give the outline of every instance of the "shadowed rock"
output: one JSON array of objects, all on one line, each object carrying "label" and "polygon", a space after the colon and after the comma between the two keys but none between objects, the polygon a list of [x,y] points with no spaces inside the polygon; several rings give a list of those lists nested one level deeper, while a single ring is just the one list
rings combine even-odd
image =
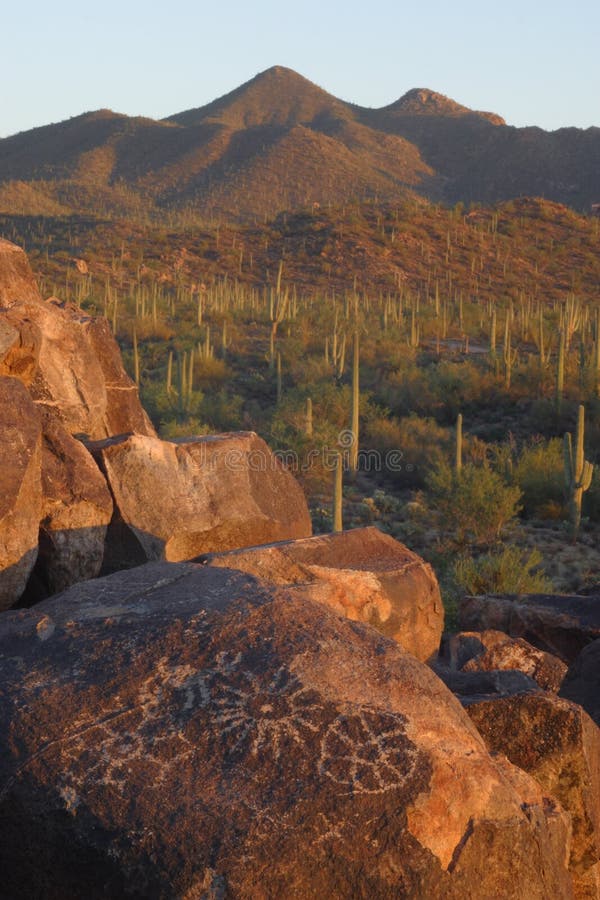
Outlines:
[{"label": "shadowed rock", "polygon": [[88,445],[106,476],[115,504],[115,515],[108,534],[104,571],[114,571],[125,566],[154,559],[180,560],[189,559],[202,553],[310,535],[311,525],[305,497],[299,485],[274,456],[262,439],[252,432],[236,433],[171,441],[140,435],[128,435]]},{"label": "shadowed rock", "polygon": [[407,650],[421,660],[427,660],[438,650],[443,627],[444,614],[437,580],[430,566],[406,547],[372,526],[346,532],[210,555],[203,558],[209,565],[238,569],[279,585],[302,585],[302,591],[351,619],[368,623],[384,634],[395,639]]},{"label": "shadowed rock", "polygon": [[303,596],[300,586],[291,591],[231,570],[192,564],[155,563],[80,585],[32,610],[4,613],[0,625],[0,808],[3,824],[0,858],[4,889],[12,898],[189,897],[421,897],[457,900],[465,897],[568,898],[571,887],[565,864],[569,849],[569,821],[532,779],[503,760],[493,761],[468,716],[432,672],[391,640]]},{"label": "shadowed rock", "polygon": [[596,723],[600,726],[600,640],[596,640],[584,648],[571,665],[561,687],[560,695],[581,705]]},{"label": "shadowed rock", "polygon": [[557,693],[567,670],[567,666],[557,657],[536,648],[521,638],[512,638],[502,632],[494,631],[462,632],[452,636],[448,643],[448,652],[452,667],[467,672],[482,671],[515,670],[522,672],[537,682],[541,688]]},{"label": "shadowed rock", "polygon": [[510,761],[537,779],[544,791],[554,796],[571,815],[573,834],[570,862],[576,897],[597,898],[600,892],[600,730],[579,706],[548,693],[535,693],[476,703],[468,706],[468,712],[492,751],[506,755]]},{"label": "shadowed rock", "polygon": [[533,645],[558,657],[569,665],[584,646],[600,636],[600,596],[556,595],[525,595],[503,596],[488,595],[477,597],[467,597],[459,602],[459,626],[466,631],[486,631],[491,629],[501,631],[513,637],[522,637]]},{"label": "shadowed rock", "polygon": [[5,609],[15,604],[25,587],[37,556],[38,532],[42,499],[41,476],[41,428],[37,411],[25,388],[18,380],[0,376],[0,609]]},{"label": "shadowed rock", "polygon": [[95,577],[99,574],[103,559],[105,534],[113,512],[112,499],[104,478],[86,448],[65,431],[53,415],[45,411],[42,416],[43,438],[42,465],[42,483],[43,497],[39,551],[35,569],[35,580],[43,586],[46,596],[60,591],[80,581]]}]

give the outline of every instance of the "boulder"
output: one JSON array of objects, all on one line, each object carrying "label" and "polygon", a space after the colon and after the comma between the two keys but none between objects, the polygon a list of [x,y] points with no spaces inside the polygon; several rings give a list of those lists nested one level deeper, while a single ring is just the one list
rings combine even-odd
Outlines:
[{"label": "boulder", "polygon": [[311,523],[307,505],[302,489],[255,433],[241,432],[171,441],[140,435],[129,435],[88,445],[106,477],[115,503],[115,514],[108,533],[104,571],[108,572],[155,559],[175,561],[193,558],[201,553],[311,535]]},{"label": "boulder", "polygon": [[17,300],[39,300],[39,292],[25,252],[18,246],[0,237],[0,310],[8,308]]},{"label": "boulder", "polygon": [[86,315],[76,306],[56,299],[42,300],[24,252],[13,244],[0,240],[0,374],[18,378],[28,386],[35,402],[56,415],[67,432],[72,434],[81,433],[93,440],[127,432],[155,435],[154,430],[140,403],[137,388],[124,370],[118,346],[105,319]]},{"label": "boulder", "polygon": [[45,410],[42,414],[43,441],[42,448],[42,489],[43,493],[38,556],[30,589],[29,601],[56,593],[80,581],[97,577],[103,561],[105,535],[112,516],[113,502],[105,480],[87,449],[63,429],[54,415]]},{"label": "boulder", "polygon": [[41,472],[41,428],[37,411],[25,388],[18,380],[0,376],[0,609],[5,609],[15,604],[23,592],[37,556],[38,532],[42,501]]},{"label": "boulder", "polygon": [[532,779],[504,760],[494,761],[464,710],[431,671],[394,642],[361,623],[352,622],[302,594],[230,569],[187,563],[154,563],[77,586],[31,609],[4,613],[0,618],[0,809],[3,825],[0,858],[4,893],[12,898],[186,897],[423,897],[432,898],[496,897],[535,900],[570,897],[568,816]]},{"label": "boulder", "polygon": [[545,792],[553,795],[571,815],[573,828],[570,861],[576,897],[600,897],[600,730],[579,706],[546,692],[473,703],[467,707],[469,714],[492,751],[503,754],[514,764],[534,777]]},{"label": "boulder", "polygon": [[523,672],[512,670],[473,671],[458,671],[448,666],[440,659],[434,659],[430,661],[431,667],[436,674],[460,701],[464,705],[480,700],[511,696],[515,694],[530,692],[537,692],[541,690],[537,682]]},{"label": "boulder", "polygon": [[537,647],[548,652],[570,664],[585,645],[600,637],[600,596],[558,595],[515,595],[503,596],[490,595],[475,597],[467,597],[459,602],[458,618],[460,628],[469,631],[499,630],[513,637],[520,637]]},{"label": "boulder", "polygon": [[560,695],[581,705],[595,722],[600,726],[600,639],[586,646],[571,665],[561,687]]},{"label": "boulder", "polygon": [[126,374],[122,364],[119,348],[111,334],[106,320],[91,317],[72,304],[61,303],[52,299],[35,304],[17,304],[5,313],[10,323],[22,332],[27,328],[30,334],[33,325],[38,330],[36,367],[30,385],[31,396],[41,407],[55,413],[65,429],[72,434],[81,433],[93,440],[128,431],[154,435],[154,430],[140,404],[136,386]]},{"label": "boulder", "polygon": [[203,559],[207,564],[238,569],[279,585],[302,585],[302,591],[351,619],[368,623],[382,633],[397,640],[403,647],[419,659],[426,660],[438,651],[444,623],[444,612],[437,580],[430,566],[402,544],[372,526],[344,532],[209,555]]},{"label": "boulder", "polygon": [[455,666],[465,672],[511,670],[520,671],[532,678],[543,689],[557,693],[567,670],[566,664],[556,657],[534,647],[522,638],[512,638],[502,632],[494,631],[484,632],[462,632],[451,637],[450,642],[450,654]]}]

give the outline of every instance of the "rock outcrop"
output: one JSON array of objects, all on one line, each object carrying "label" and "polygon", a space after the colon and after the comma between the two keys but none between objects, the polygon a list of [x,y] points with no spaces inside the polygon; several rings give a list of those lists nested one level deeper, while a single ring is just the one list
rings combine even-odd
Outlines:
[{"label": "rock outcrop", "polygon": [[570,860],[576,898],[598,898],[600,893],[600,730],[579,706],[548,693],[541,692],[470,704],[467,709],[491,751],[503,754],[514,764],[534,777],[545,792],[554,796],[571,815],[573,832]]},{"label": "rock outcrop", "polygon": [[42,506],[41,463],[42,452],[40,423],[35,406],[23,385],[17,380],[0,376],[0,610],[10,607],[23,591],[35,562],[38,548],[38,529]]},{"label": "rock outcrop", "polygon": [[82,444],[65,431],[56,418],[46,410],[42,412],[43,445],[42,458],[42,480],[43,498],[40,528],[39,552],[34,575],[42,596],[50,596],[80,581],[96,577],[100,572],[103,559],[106,532],[112,516],[113,504],[106,482],[90,454]]},{"label": "rock outcrop", "polygon": [[0,813],[3,823],[0,859],[4,889],[11,898],[188,897],[427,897],[431,900],[488,897],[541,900],[570,897],[568,816],[529,776],[506,761],[492,759],[466,713],[433,673],[396,643],[361,623],[351,622],[302,594],[225,568],[187,563],[154,563],[83,584],[32,609],[4,613],[0,623]]},{"label": "rock outcrop", "polygon": [[437,580],[430,566],[406,547],[372,526],[345,532],[210,555],[204,559],[207,564],[241,570],[277,585],[301,585],[302,592],[351,619],[368,623],[384,634],[393,638],[420,660],[427,660],[438,651],[443,628],[444,612]]},{"label": "rock outcrop", "polygon": [[466,631],[498,630],[514,637],[522,637],[533,645],[558,657],[568,664],[572,662],[586,644],[600,637],[600,596],[558,595],[519,595],[515,596],[485,596],[464,598],[459,604],[459,626]]},{"label": "rock outcrop", "polygon": [[170,441],[141,435],[130,435],[88,445],[105,475],[115,503],[115,516],[109,529],[104,570],[108,572],[147,561],[161,559],[179,561],[209,552],[311,535],[311,522],[304,494],[292,475],[286,471],[262,439],[251,431]]},{"label": "rock outcrop", "polygon": [[0,237],[0,310],[6,309],[17,301],[39,300],[39,293],[25,253],[20,247]]},{"label": "rock outcrop", "polygon": [[519,671],[530,677],[543,689],[557,693],[567,670],[567,665],[555,656],[534,647],[522,638],[512,638],[502,632],[489,630],[482,632],[461,632],[452,636],[448,643],[448,653],[451,667],[466,672]]},{"label": "rock outcrop", "polygon": [[125,432],[133,432],[154,435],[154,430],[140,403],[136,386],[124,371],[118,346],[105,319],[88,316],[73,304],[63,303],[53,298],[43,302],[38,291],[25,254],[21,249],[5,241],[0,241],[0,374],[16,377],[28,387],[35,403],[53,413],[69,433],[83,433],[93,440]]},{"label": "rock outcrop", "polygon": [[[14,394],[14,409],[0,414],[5,433],[0,434],[5,490],[0,500],[0,605],[7,608],[20,600],[29,604],[97,574],[157,559],[182,560],[206,552],[311,535],[308,507],[299,485],[255,434],[247,433],[172,442],[160,441],[139,401],[137,387],[125,373],[119,350],[106,320],[89,316],[77,307],[52,298],[42,301],[23,250],[0,240],[0,372],[3,406],[9,406],[8,393]],[[37,556],[37,562],[24,596],[22,594]],[[43,434],[43,455],[39,444],[40,428]],[[96,463],[83,440],[94,450]]]}]

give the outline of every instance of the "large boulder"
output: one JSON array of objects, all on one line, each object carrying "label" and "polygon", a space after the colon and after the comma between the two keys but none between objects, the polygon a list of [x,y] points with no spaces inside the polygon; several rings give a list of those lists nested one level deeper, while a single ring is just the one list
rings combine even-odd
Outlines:
[{"label": "large boulder", "polygon": [[572,664],[569,669],[561,687],[560,695],[581,705],[595,722],[600,726],[600,638],[586,646]]},{"label": "large boulder", "polygon": [[532,678],[543,689],[557,693],[567,670],[567,666],[558,657],[534,647],[522,638],[512,638],[502,632],[490,630],[482,632],[461,632],[451,636],[448,642],[448,650],[452,666],[464,672],[519,671]]},{"label": "large boulder", "polygon": [[368,623],[384,634],[393,638],[419,659],[426,660],[438,651],[444,623],[444,612],[437,580],[430,566],[402,544],[372,526],[345,532],[209,555],[204,560],[211,565],[238,569],[279,585],[302,585],[302,591],[351,619]]},{"label": "large boulder", "polygon": [[36,559],[38,543],[38,529],[42,505],[41,466],[41,426],[37,411],[25,388],[18,380],[0,376],[0,609],[6,609],[16,603],[24,589]]},{"label": "large boulder", "polygon": [[570,897],[568,817],[530,777],[502,759],[494,761],[465,712],[434,674],[397,644],[361,623],[351,622],[305,596],[228,569],[191,564],[155,563],[80,585],[32,609],[5,613],[0,619],[0,811],[3,825],[0,858],[4,892],[14,900],[40,895],[48,900],[132,896],[148,898],[255,897],[432,898],[496,897],[535,900]]},{"label": "large boulder", "polygon": [[88,445],[105,475],[115,502],[115,515],[108,534],[104,571],[113,571],[130,565],[158,559],[177,561],[191,558],[207,552],[308,536],[311,532],[311,522],[304,494],[293,476],[286,471],[261,438],[251,431],[170,441],[139,435],[128,435]]},{"label": "large boulder", "polygon": [[0,239],[0,374],[19,378],[28,386],[36,403],[54,413],[68,432],[85,434],[91,439],[99,439],[120,433],[131,432],[154,435],[154,430],[139,401],[137,388],[124,370],[118,346],[105,319],[85,315],[78,307],[52,298],[42,301],[25,254],[20,248]]},{"label": "large boulder", "polygon": [[103,559],[106,532],[112,516],[113,503],[105,480],[91,456],[82,443],[67,433],[53,414],[42,411],[43,442],[42,459],[42,484],[43,498],[41,515],[38,557],[30,586],[29,601],[58,592],[80,581],[96,577],[100,571]]},{"label": "large boulder", "polygon": [[570,861],[576,897],[599,898],[600,891],[600,730],[579,706],[545,692],[539,692],[472,704],[466,707],[491,751],[503,754],[513,763],[534,777],[545,792],[554,796],[571,815],[573,832]]},{"label": "large boulder", "polygon": [[32,398],[42,407],[54,413],[68,432],[83,434],[93,440],[124,432],[155,433],[140,403],[137,388],[125,372],[118,347],[106,320],[85,315],[78,307],[51,299],[47,301],[17,303],[4,313],[5,321],[20,332],[20,344],[3,364],[14,375],[24,372],[24,379],[28,382]]},{"label": "large boulder", "polygon": [[39,299],[38,289],[26,255],[22,248],[0,237],[0,310],[8,308],[17,300],[35,300]]},{"label": "large boulder", "polygon": [[600,596],[558,595],[542,595],[519,595],[466,597],[459,602],[458,618],[460,628],[467,631],[485,631],[490,629],[504,632],[513,637],[522,637],[533,645],[558,657],[569,665],[585,645],[600,637]]}]

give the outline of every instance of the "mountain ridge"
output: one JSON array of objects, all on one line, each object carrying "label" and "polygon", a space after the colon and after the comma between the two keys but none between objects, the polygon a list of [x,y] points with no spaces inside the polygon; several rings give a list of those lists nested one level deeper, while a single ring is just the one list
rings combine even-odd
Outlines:
[{"label": "mountain ridge", "polygon": [[434,202],[497,202],[521,195],[540,195],[585,211],[600,195],[600,129],[561,129],[556,132],[510,126],[496,113],[476,111],[428,88],[413,88],[389,105],[374,109],[345,102],[285,66],[273,66],[210,103],[157,120],[100,109],[0,140],[0,211],[36,214],[44,207],[115,216],[183,216],[254,222],[289,208],[370,199],[399,200],[415,194]]}]

